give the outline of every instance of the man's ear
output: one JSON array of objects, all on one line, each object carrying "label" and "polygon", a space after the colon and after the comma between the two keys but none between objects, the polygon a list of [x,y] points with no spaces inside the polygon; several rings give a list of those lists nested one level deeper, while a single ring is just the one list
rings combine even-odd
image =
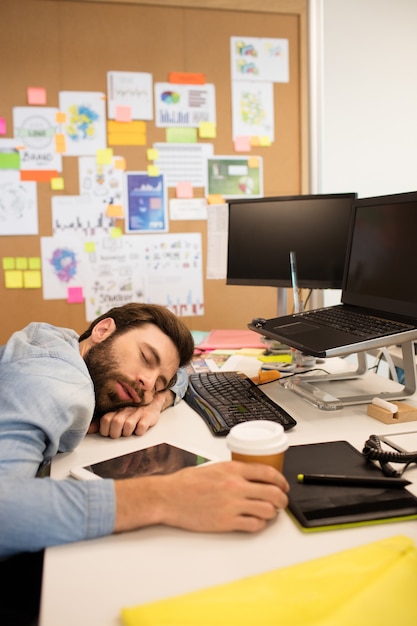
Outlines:
[{"label": "man's ear", "polygon": [[99,343],[103,341],[113,334],[116,329],[116,325],[113,318],[109,317],[102,320],[95,325],[91,333],[91,338],[94,343]]}]

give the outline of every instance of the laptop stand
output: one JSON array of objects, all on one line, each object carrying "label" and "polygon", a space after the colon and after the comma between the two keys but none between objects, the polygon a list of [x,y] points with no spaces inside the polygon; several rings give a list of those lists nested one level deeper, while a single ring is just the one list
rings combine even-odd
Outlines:
[{"label": "laptop stand", "polygon": [[356,395],[337,397],[313,383],[319,383],[337,381],[352,380],[364,375],[367,371],[366,351],[357,352],[358,365],[356,370],[348,371],[315,377],[294,376],[283,380],[283,387],[292,391],[305,399],[318,408],[325,410],[337,410],[349,405],[371,403],[373,398],[378,397],[385,400],[400,400],[414,394],[417,388],[416,369],[414,347],[414,341],[410,341],[401,344],[403,360],[404,378],[404,383],[399,390],[395,390],[378,393],[367,393]]}]

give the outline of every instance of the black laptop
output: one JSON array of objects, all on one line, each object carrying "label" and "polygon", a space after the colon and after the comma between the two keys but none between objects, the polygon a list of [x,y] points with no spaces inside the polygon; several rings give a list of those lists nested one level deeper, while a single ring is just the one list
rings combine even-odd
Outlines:
[{"label": "black laptop", "polygon": [[[358,199],[353,202],[351,226],[345,266],[341,304],[266,320],[257,318],[248,324],[249,328],[267,337],[284,343],[307,354],[319,357],[330,357],[417,340],[417,191],[400,194]],[[317,254],[326,254],[326,250],[317,250]]]}]

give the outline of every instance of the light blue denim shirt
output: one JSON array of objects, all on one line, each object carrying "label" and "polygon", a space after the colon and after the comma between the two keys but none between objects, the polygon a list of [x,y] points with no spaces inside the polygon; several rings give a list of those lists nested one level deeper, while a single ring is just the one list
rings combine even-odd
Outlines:
[{"label": "light blue denim shirt", "polygon": [[[41,463],[59,452],[73,451],[85,436],[93,414],[95,399],[92,380],[79,350],[78,335],[70,329],[58,328],[45,323],[33,323],[11,336],[7,344],[0,348],[0,557],[26,551],[36,551],[46,547],[110,534],[114,530],[115,516],[114,481],[109,479],[96,481],[57,480],[35,477]],[[173,390],[179,398],[184,395],[188,381],[186,370],[179,370],[177,383]]]}]

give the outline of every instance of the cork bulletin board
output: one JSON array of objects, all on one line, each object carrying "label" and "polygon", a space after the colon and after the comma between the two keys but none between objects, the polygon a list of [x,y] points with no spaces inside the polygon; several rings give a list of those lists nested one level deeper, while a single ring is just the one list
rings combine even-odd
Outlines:
[{"label": "cork bulletin board", "polygon": [[[167,82],[170,72],[202,73],[216,88],[216,138],[198,140],[213,143],[214,155],[233,155],[231,101],[230,38],[237,36],[283,38],[289,41],[289,83],[274,83],[274,103],[275,139],[271,145],[252,148],[251,153],[263,157],[263,196],[308,193],[308,153],[306,0],[267,0],[260,2],[245,0],[147,1],[1,0],[2,35],[0,42],[0,114],[6,129],[1,138],[13,138],[13,107],[28,106],[27,89],[31,84],[45,87],[48,107],[59,107],[59,93],[63,91],[107,92],[107,71],[150,72],[154,82]],[[201,233],[203,248],[204,315],[184,317],[191,330],[209,330],[213,328],[244,328],[253,317],[275,315],[277,308],[277,292],[275,288],[227,286],[225,279],[207,279],[205,272],[207,256],[207,224],[205,220],[170,220],[168,233]],[[32,321],[44,321],[82,331],[87,325],[84,304],[43,298],[42,288],[7,288],[2,267],[0,273],[0,344],[4,343],[12,332]],[[0,258],[40,257],[40,238],[52,236],[51,204],[53,195],[79,195],[78,158],[70,156],[62,156],[64,191],[53,191],[49,182],[36,182],[39,230],[37,235],[0,235]],[[127,171],[145,171],[148,165],[147,151],[155,142],[166,142],[166,129],[158,128],[151,120],[146,122],[146,146],[113,146],[114,153],[124,158]],[[204,197],[204,188],[194,188],[194,197]],[[168,188],[168,198],[175,197],[176,189]],[[124,232],[124,220],[118,220],[117,224]]]}]

